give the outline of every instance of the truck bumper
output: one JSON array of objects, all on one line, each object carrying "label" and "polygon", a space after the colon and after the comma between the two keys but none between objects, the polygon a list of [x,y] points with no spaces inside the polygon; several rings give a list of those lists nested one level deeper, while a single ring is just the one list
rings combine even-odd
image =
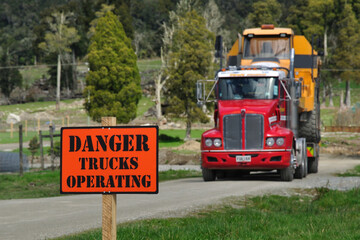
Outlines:
[{"label": "truck bumper", "polygon": [[[291,150],[287,150],[267,151],[263,150],[257,151],[231,151],[221,150],[217,151],[207,150],[203,150],[201,156],[201,167],[209,169],[219,169],[228,170],[232,169],[255,170],[264,170],[281,169],[286,168],[290,166]],[[251,156],[251,161],[244,161],[240,162],[236,160],[236,156]]]}]

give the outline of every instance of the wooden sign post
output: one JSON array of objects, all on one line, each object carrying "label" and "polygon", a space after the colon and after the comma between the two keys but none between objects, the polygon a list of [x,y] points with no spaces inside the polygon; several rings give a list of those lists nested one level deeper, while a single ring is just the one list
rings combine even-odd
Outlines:
[{"label": "wooden sign post", "polygon": [[116,126],[116,118],[102,118],[102,127],[67,127],[61,129],[61,148],[60,193],[92,193],[103,194],[102,199],[102,215],[103,239],[116,239],[116,194],[121,193],[137,193],[158,194],[158,126]]},{"label": "wooden sign post", "polygon": [[[102,239],[105,240],[116,240],[116,220],[117,198],[116,194],[103,194],[102,197]],[[116,117],[102,117],[102,121],[101,125],[104,126],[115,126],[116,124]]]}]

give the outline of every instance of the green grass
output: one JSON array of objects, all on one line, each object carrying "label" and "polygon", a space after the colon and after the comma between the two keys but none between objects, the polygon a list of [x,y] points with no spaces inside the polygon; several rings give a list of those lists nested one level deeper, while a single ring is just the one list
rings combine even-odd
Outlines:
[{"label": "green grass", "polygon": [[[31,159],[31,153],[28,148],[28,145],[24,146],[23,147],[23,154],[27,155],[28,159],[29,163]],[[43,151],[44,155],[49,153],[47,152],[50,151],[50,147],[43,147]],[[34,156],[39,156],[41,155],[40,150],[40,148],[35,154]],[[19,152],[19,148],[15,149],[11,152]]]},{"label": "green grass", "polygon": [[49,76],[48,72],[49,68],[44,66],[39,66],[37,67],[27,67],[20,69],[20,72],[23,78],[23,84],[28,87],[29,86],[31,86],[35,81],[41,79],[44,75],[47,79]]},{"label": "green grass", "polygon": [[[7,113],[17,113],[23,111],[25,111],[31,113],[39,112],[47,110],[55,110],[55,106],[56,102],[54,101],[44,101],[42,102],[32,102],[23,104],[3,105],[0,106],[0,111]],[[69,99],[67,100],[62,100],[61,103],[69,104],[81,99]]]},{"label": "green grass", "polygon": [[345,177],[360,177],[360,165],[357,166],[353,169],[349,170],[346,172],[338,175],[338,176]]},{"label": "green grass", "polygon": [[[13,138],[11,138],[11,133],[9,132],[0,132],[0,144],[13,143],[18,143],[19,141],[19,135],[18,128],[16,129],[17,131],[15,132],[14,130],[13,134]],[[24,142],[23,148],[27,148],[28,146],[29,145],[24,143],[29,141],[36,135],[38,136],[38,132],[36,131],[28,131],[27,136],[23,132],[23,142]],[[47,131],[42,131],[42,134],[47,134],[48,136],[49,132]],[[60,134],[60,131],[55,131],[54,134]],[[53,139],[56,140],[54,141],[61,139],[57,137]],[[43,141],[49,141],[49,138],[47,138]],[[38,139],[39,141],[39,138]]]},{"label": "green grass", "polygon": [[[160,148],[171,147],[177,147],[183,144],[184,143],[183,139],[184,139],[186,135],[186,131],[182,129],[168,129],[164,130],[160,129],[159,132],[160,137],[159,142],[159,146]],[[195,139],[200,139],[202,133],[206,130],[200,129],[192,129],[191,132],[191,137]]]},{"label": "green grass", "polygon": [[[27,172],[21,177],[18,173],[10,174],[0,174],[0,200],[9,199],[37,198],[60,196],[60,170],[50,171],[52,170],[44,170],[42,171],[33,171]],[[159,172],[159,182],[178,179],[184,178],[200,177],[202,173],[194,170],[169,170],[165,171]]]},{"label": "green grass", "polygon": [[149,59],[139,60],[137,62],[138,67],[140,72],[151,70],[159,70],[161,67],[161,59],[157,58],[153,59]]},{"label": "green grass", "polygon": [[0,199],[12,199],[33,198],[37,198],[59,196],[60,190],[59,186],[60,178],[60,174],[59,170],[55,171],[45,171],[31,172],[27,172],[21,177],[17,174],[0,174]]},{"label": "green grass", "polygon": [[[359,226],[360,216],[360,190],[356,189],[347,192],[335,191],[322,188],[316,190],[315,198],[294,196],[290,197],[278,196],[271,196],[255,197],[250,199],[238,198],[228,199],[223,205],[210,207],[198,213],[194,213],[187,217],[163,219],[142,220],[118,225],[117,232],[117,239],[249,239],[254,240],[281,239],[321,239],[328,240],[341,239],[348,240],[360,238],[360,230]],[[63,237],[57,239],[101,239],[101,229],[96,229],[79,234]]]},{"label": "green grass", "polygon": [[336,112],[337,114],[338,109],[321,109],[320,113],[320,117],[321,121],[324,125],[325,126],[333,126],[335,123],[334,119]]},{"label": "green grass", "polygon": [[159,172],[159,182],[166,181],[179,179],[196,177],[201,177],[202,175],[200,171],[190,170],[167,170],[169,171],[165,171]]},{"label": "green grass", "polygon": [[143,95],[138,104],[137,111],[137,116],[141,116],[150,108],[156,104],[149,98],[144,96]]}]

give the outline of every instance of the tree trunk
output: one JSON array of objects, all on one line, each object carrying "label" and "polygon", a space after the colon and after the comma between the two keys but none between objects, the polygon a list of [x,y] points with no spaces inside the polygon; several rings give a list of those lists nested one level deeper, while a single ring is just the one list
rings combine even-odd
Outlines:
[{"label": "tree trunk", "polygon": [[333,92],[332,85],[330,82],[329,87],[329,107],[334,107],[333,98]]},{"label": "tree trunk", "polygon": [[72,50],[72,81],[73,79],[72,86],[72,91],[73,93],[77,92],[78,87],[77,76],[77,66],[76,61],[75,52],[76,51]]},{"label": "tree trunk", "polygon": [[156,80],[155,88],[156,106],[156,116],[158,121],[160,121],[162,118],[161,100],[161,89],[162,87],[161,82],[162,74],[161,72],[158,76],[158,78]]},{"label": "tree trunk", "polygon": [[56,110],[60,110],[60,86],[61,70],[61,57],[59,53],[58,55],[57,72],[57,80],[56,97]]},{"label": "tree trunk", "polygon": [[344,101],[344,95],[343,90],[341,90],[340,95],[340,110],[344,109],[345,108]]},{"label": "tree trunk", "polygon": [[346,82],[346,90],[345,99],[345,103],[346,107],[349,107],[347,108],[351,107],[351,103],[350,92],[350,82],[348,79]]},{"label": "tree trunk", "polygon": [[191,122],[188,118],[186,125],[186,135],[184,141],[188,141],[191,140]]},{"label": "tree trunk", "polygon": [[325,27],[324,36],[324,61],[326,64],[326,58],[328,54],[327,47],[327,27]]},{"label": "tree trunk", "polygon": [[321,107],[326,107],[326,90],[327,88],[325,84],[322,86],[324,86],[323,89],[322,100]]}]

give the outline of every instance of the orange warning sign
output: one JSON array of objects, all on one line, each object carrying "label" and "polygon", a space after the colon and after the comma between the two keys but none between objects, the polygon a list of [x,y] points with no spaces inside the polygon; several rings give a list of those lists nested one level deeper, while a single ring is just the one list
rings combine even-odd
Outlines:
[{"label": "orange warning sign", "polygon": [[158,193],[158,126],[133,126],[131,127],[85,127],[75,128],[69,127],[61,129],[61,166],[60,189],[61,193]]}]

